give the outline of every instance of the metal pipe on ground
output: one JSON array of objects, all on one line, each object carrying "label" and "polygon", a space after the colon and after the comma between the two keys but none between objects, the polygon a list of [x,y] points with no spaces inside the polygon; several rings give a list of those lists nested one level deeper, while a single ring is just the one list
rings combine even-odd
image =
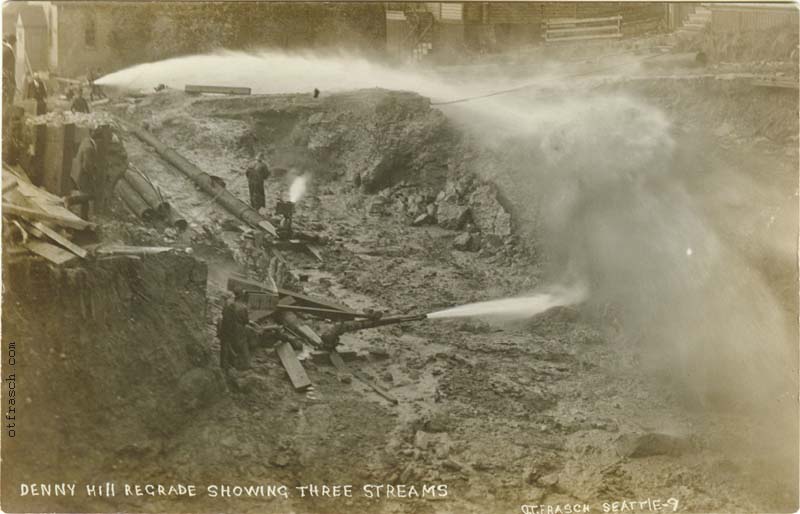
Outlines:
[{"label": "metal pipe on ground", "polygon": [[146,131],[128,122],[122,122],[138,138],[149,145],[163,158],[192,180],[202,189],[212,197],[229,212],[249,225],[254,228],[259,228],[277,237],[275,227],[255,210],[229,192],[209,175],[175,151],[161,143]]},{"label": "metal pipe on ground", "polygon": [[116,191],[122,199],[128,209],[144,221],[151,221],[156,213],[128,182],[124,180],[118,180],[116,187]]},{"label": "metal pipe on ground", "polygon": [[169,204],[166,215],[166,220],[168,224],[172,227],[176,229],[180,232],[182,232],[188,228],[188,223],[183,215],[178,212]]},{"label": "metal pipe on ground", "polygon": [[161,196],[154,186],[140,173],[128,167],[124,174],[123,178],[141,197],[154,211],[159,217],[166,218],[169,210],[170,206]]}]

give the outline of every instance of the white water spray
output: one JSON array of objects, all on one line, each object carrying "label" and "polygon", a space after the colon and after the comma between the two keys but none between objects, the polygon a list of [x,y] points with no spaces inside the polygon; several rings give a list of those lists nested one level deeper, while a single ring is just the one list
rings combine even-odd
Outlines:
[{"label": "white water spray", "polygon": [[553,308],[578,304],[587,298],[587,289],[582,286],[574,286],[570,288],[557,288],[551,292],[537,294],[525,297],[510,298],[474,303],[455,307],[427,314],[429,319],[446,318],[473,317],[479,316],[496,317],[508,320],[529,318]]},{"label": "white water spray", "polygon": [[298,202],[305,194],[307,189],[308,175],[303,175],[294,179],[290,186],[289,193],[289,200],[294,203]]}]

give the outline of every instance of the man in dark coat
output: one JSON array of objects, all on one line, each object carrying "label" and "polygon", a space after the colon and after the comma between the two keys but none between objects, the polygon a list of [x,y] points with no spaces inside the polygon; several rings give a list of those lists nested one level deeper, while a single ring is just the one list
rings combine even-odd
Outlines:
[{"label": "man in dark coat", "polygon": [[26,97],[35,99],[37,104],[36,113],[38,115],[47,114],[47,98],[48,94],[46,86],[44,82],[41,78],[38,73],[35,73],[32,80],[28,84],[27,93]]},{"label": "man in dark coat", "polygon": [[89,113],[90,111],[89,104],[83,96],[82,89],[79,88],[77,91],[77,96],[73,100],[71,106],[71,112]]},{"label": "man in dark coat", "polygon": [[97,132],[93,131],[89,137],[84,138],[79,147],[76,157],[75,165],[72,176],[74,182],[82,197],[81,204],[81,217],[87,220],[94,207],[94,203],[97,197],[98,189],[100,186],[98,178],[97,159],[97,147],[94,138]]},{"label": "man in dark coat", "polygon": [[249,344],[247,334],[247,327],[249,320],[247,307],[244,303],[241,293],[237,293],[233,300],[228,300],[223,308],[221,319],[218,324],[217,333],[220,340],[220,364],[222,369],[233,367],[240,370],[248,369],[250,365],[250,359]]},{"label": "man in dark coat", "polygon": [[248,183],[250,198],[250,203],[253,209],[257,210],[261,208],[265,207],[265,198],[264,181],[270,176],[270,172],[263,160],[263,155],[259,154],[256,160],[246,171],[246,175]]}]

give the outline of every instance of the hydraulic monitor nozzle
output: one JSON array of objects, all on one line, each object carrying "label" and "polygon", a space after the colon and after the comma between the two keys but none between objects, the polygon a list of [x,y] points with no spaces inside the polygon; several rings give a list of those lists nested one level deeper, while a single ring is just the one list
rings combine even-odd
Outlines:
[{"label": "hydraulic monitor nozzle", "polygon": [[321,336],[324,346],[333,349],[338,345],[340,336],[345,333],[394,324],[417,321],[428,319],[428,314],[416,314],[414,315],[407,315],[380,317],[376,316],[369,319],[339,322],[329,327]]}]

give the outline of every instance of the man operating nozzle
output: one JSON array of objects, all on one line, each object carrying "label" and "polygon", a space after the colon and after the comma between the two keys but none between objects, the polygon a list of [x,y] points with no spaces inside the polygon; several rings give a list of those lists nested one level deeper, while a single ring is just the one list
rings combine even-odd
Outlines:
[{"label": "man operating nozzle", "polygon": [[222,315],[218,323],[217,332],[220,342],[220,365],[223,370],[232,367],[241,370],[248,369],[250,365],[250,355],[247,337],[247,326],[249,321],[248,310],[242,292],[237,291],[232,298],[228,297],[222,311]]},{"label": "man operating nozzle", "polygon": [[250,203],[253,209],[258,210],[265,207],[265,197],[264,182],[270,176],[270,172],[264,160],[262,153],[259,153],[255,161],[246,171],[246,176],[248,181],[248,185],[250,197]]}]

